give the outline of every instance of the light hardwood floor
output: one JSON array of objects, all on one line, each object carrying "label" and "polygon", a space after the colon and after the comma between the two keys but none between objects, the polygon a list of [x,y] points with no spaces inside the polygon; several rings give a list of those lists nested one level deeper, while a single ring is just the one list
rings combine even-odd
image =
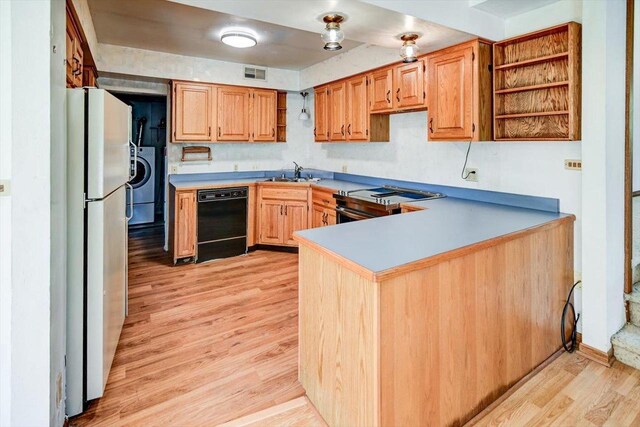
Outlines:
[{"label": "light hardwood floor", "polygon": [[[105,395],[84,414],[71,420],[71,426],[100,425],[190,426],[218,424],[236,420],[233,425],[289,426],[326,426],[306,399],[296,399],[305,394],[297,379],[297,254],[258,251],[246,256],[211,263],[173,267],[170,258],[162,250],[162,230],[133,232],[130,241],[130,311],[124,327]],[[640,426],[640,372],[617,362],[609,369],[575,354],[563,353],[474,425],[483,426]]]},{"label": "light hardwood floor", "polygon": [[303,395],[304,391],[297,380],[297,254],[257,251],[245,256],[203,264],[173,267],[169,256],[162,251],[162,229],[131,232],[129,243],[129,315],[126,319],[104,397],[92,404],[87,412],[71,420],[71,426],[98,425],[192,426],[220,424],[286,402]]}]

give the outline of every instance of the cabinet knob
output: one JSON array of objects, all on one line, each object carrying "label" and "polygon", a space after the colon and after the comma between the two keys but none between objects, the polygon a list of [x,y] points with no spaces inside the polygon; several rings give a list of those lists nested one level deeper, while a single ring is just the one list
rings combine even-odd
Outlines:
[{"label": "cabinet knob", "polygon": [[349,135],[351,135],[351,122],[348,126],[347,130]]},{"label": "cabinet knob", "polygon": [[388,90],[386,96],[387,103],[389,103],[390,105],[391,101],[390,97],[391,91],[391,90]]},{"label": "cabinet knob", "polygon": [[430,133],[433,133],[433,118],[430,118],[429,123],[429,127]]},{"label": "cabinet knob", "polygon": [[272,137],[275,137],[275,128],[272,128]]},{"label": "cabinet knob", "polygon": [[396,98],[399,103],[400,101],[400,88],[398,88],[396,92]]},{"label": "cabinet knob", "polygon": [[221,134],[221,127],[218,127],[218,135],[220,138]]},{"label": "cabinet knob", "polygon": [[341,133],[344,137],[345,134],[344,129],[344,125],[342,125],[341,128]]}]

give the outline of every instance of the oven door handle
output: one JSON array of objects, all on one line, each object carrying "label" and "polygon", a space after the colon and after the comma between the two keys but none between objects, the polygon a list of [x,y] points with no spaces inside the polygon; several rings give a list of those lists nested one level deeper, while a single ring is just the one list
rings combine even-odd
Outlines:
[{"label": "oven door handle", "polygon": [[349,218],[356,220],[360,220],[369,219],[377,217],[376,215],[370,214],[340,206],[335,208],[336,214],[343,215]]}]

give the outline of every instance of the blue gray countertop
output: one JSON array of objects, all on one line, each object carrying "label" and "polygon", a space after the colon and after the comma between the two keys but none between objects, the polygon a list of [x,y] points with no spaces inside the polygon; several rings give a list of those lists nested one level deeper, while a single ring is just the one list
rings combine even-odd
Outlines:
[{"label": "blue gray countertop", "polygon": [[[296,235],[360,266],[374,274],[527,229],[570,216],[559,212],[557,199],[433,185],[322,171],[313,171],[313,176],[322,180],[309,184],[341,191],[348,191],[387,184],[432,191],[440,191],[452,197],[409,203],[426,209],[422,211],[299,231]],[[169,181],[176,188],[211,188],[217,186],[239,185],[265,181],[268,177],[277,176],[284,172],[289,177],[292,171],[259,171],[253,172],[219,173],[180,175],[171,175]]]},{"label": "blue gray countertop", "polygon": [[320,228],[298,231],[297,235],[343,258],[353,262],[375,274],[403,265],[426,259],[471,245],[541,225],[570,215],[558,213],[451,198],[444,198],[411,203],[425,208],[425,210]]}]

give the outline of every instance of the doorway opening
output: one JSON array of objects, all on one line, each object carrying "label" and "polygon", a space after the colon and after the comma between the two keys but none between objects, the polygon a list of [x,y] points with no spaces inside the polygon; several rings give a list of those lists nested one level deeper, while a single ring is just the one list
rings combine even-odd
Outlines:
[{"label": "doorway opening", "polygon": [[129,223],[132,230],[151,227],[163,227],[164,221],[166,162],[167,96],[116,93],[115,96],[132,107],[131,139],[136,147],[136,152],[132,154],[132,165],[134,178],[130,182],[133,189],[133,216]]}]

